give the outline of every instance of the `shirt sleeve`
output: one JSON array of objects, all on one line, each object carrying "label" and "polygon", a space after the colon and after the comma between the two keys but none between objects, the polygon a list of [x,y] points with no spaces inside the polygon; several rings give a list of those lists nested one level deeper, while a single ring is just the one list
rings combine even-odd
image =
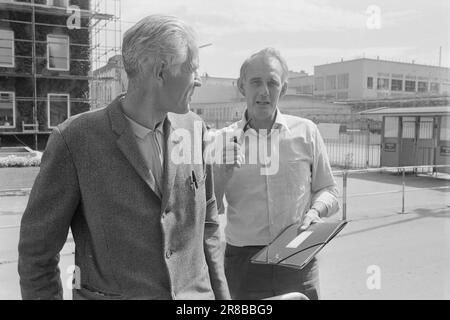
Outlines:
[{"label": "shirt sleeve", "polygon": [[329,216],[337,212],[339,209],[338,197],[339,193],[337,184],[333,176],[325,144],[317,127],[314,124],[313,139],[313,154],[312,177],[312,200],[311,207],[319,211],[321,217]]}]

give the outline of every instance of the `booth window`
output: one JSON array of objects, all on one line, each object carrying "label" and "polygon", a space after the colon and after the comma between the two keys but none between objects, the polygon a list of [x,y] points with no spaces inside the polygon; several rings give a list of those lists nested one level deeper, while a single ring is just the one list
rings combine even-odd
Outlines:
[{"label": "booth window", "polygon": [[0,92],[0,128],[15,128],[15,97],[14,92]]},{"label": "booth window", "polygon": [[402,91],[403,84],[403,80],[392,79],[391,82],[391,90],[394,91]]},{"label": "booth window", "polygon": [[413,139],[415,138],[415,130],[416,122],[415,117],[403,117],[402,120],[402,138],[406,138]]},{"label": "booth window", "polygon": [[47,68],[50,70],[69,71],[69,37],[64,35],[47,35]]},{"label": "booth window", "polygon": [[427,82],[419,81],[418,82],[418,92],[427,92],[428,90],[428,84]]},{"label": "booth window", "polygon": [[378,78],[377,81],[377,89],[382,90],[389,90],[389,79],[385,78]]},{"label": "booth window", "polygon": [[54,128],[59,124],[65,121],[70,116],[70,112],[69,95],[67,94],[48,94],[48,106],[47,110],[48,128]]},{"label": "booth window", "polygon": [[440,89],[439,83],[433,82],[431,82],[430,85],[430,92],[437,93],[439,93],[439,89]]},{"label": "booth window", "polygon": [[398,136],[398,117],[385,117],[384,132],[384,137],[387,138],[397,138]]},{"label": "booth window", "polygon": [[349,74],[347,73],[345,74],[340,74],[337,76],[338,84],[338,89],[348,89],[349,87]]},{"label": "booth window", "polygon": [[335,90],[336,88],[336,75],[326,76],[326,90]]},{"label": "booth window", "polygon": [[367,88],[369,89],[373,89],[373,77],[367,77]]},{"label": "booth window", "polygon": [[444,116],[441,118],[440,135],[440,140],[443,141],[450,141],[450,116]]},{"label": "booth window", "polygon": [[416,88],[416,82],[414,81],[406,80],[405,83],[405,91],[408,92],[415,92]]},{"label": "booth window", "polygon": [[431,117],[420,117],[419,132],[419,139],[432,139],[433,137],[433,118]]},{"label": "booth window", "polygon": [[9,30],[1,30],[0,28],[0,67],[13,68],[14,66],[14,32]]}]

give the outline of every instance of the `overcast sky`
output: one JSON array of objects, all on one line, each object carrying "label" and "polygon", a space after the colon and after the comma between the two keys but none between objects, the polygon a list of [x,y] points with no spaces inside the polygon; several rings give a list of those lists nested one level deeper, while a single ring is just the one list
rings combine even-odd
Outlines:
[{"label": "overcast sky", "polygon": [[[176,15],[193,25],[199,36],[199,44],[213,43],[213,45],[200,50],[200,72],[208,72],[209,76],[237,77],[241,63],[251,54],[265,47],[269,46],[277,48],[287,60],[290,69],[296,71],[304,70],[312,75],[314,65],[361,57],[376,58],[409,62],[438,65],[439,57],[439,47],[442,46],[442,66],[449,66],[450,8],[450,0],[338,0],[332,1],[322,0],[171,0],[122,0],[122,32],[130,27],[132,23],[152,13],[163,13]],[[370,6],[378,7],[381,14],[381,25],[375,20],[370,20],[368,10]]]}]

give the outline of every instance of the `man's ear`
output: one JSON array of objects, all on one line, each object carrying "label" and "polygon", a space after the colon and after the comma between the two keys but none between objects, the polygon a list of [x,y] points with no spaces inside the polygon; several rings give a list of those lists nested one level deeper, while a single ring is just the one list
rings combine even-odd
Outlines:
[{"label": "man's ear", "polygon": [[289,83],[285,82],[284,83],[281,90],[280,97],[284,96],[286,93],[288,88],[288,84]]},{"label": "man's ear", "polygon": [[156,81],[157,82],[161,84],[165,81],[165,77],[166,65],[164,62],[159,62],[155,64],[153,70],[153,77]]},{"label": "man's ear", "polygon": [[245,97],[245,91],[243,82],[240,77],[237,81],[238,88],[240,93]]}]

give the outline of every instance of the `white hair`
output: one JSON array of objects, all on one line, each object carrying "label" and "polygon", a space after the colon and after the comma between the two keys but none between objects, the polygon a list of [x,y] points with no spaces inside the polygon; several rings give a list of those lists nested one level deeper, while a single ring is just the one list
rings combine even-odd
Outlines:
[{"label": "white hair", "polygon": [[283,58],[278,50],[268,47],[270,48],[265,48],[256,53],[255,53],[245,60],[240,69],[240,75],[239,79],[241,82],[245,80],[247,67],[251,61],[252,60],[259,57],[268,58],[274,58],[278,60],[282,68],[282,81],[285,82],[287,81],[289,70],[285,59]]},{"label": "white hair", "polygon": [[143,67],[147,68],[151,68],[157,63],[164,62],[173,74],[179,73],[183,63],[188,61],[188,67],[192,68],[192,59],[194,47],[196,44],[196,36],[194,30],[181,20],[175,16],[161,15],[157,14],[148,16],[140,21],[125,32],[123,39],[122,52],[124,67],[129,79],[138,77],[143,71]]}]

